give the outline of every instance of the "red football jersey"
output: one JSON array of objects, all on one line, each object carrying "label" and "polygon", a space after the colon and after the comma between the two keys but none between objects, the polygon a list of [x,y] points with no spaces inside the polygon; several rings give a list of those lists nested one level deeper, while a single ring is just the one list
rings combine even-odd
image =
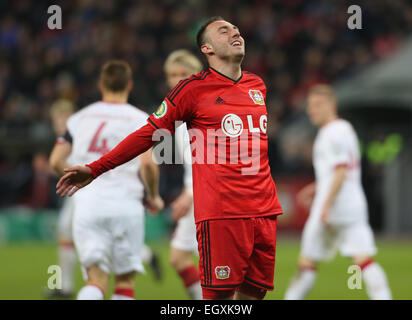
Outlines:
[{"label": "red football jersey", "polygon": [[166,129],[174,133],[176,121],[186,121],[191,139],[195,221],[199,222],[204,220],[256,217],[282,214],[282,209],[278,199],[274,182],[271,176],[267,154],[267,113],[265,104],[266,94],[266,87],[261,78],[244,70],[240,79],[234,81],[210,67],[209,69],[180,82],[168,95],[155,113],[149,117],[148,122],[156,129]]}]

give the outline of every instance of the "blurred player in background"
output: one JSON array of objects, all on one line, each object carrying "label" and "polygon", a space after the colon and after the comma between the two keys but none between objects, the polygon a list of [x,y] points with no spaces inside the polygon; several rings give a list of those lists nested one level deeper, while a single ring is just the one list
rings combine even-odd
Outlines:
[{"label": "blurred player in background", "polygon": [[[158,193],[158,166],[153,162],[151,148],[138,158],[118,168],[95,183],[90,188],[74,196],[73,236],[79,259],[87,275],[86,284],[79,292],[77,298],[81,300],[103,300],[107,288],[110,271],[115,274],[115,285],[113,299],[134,299],[134,274],[144,272],[141,256],[141,252],[144,240],[144,210],[142,202],[144,186],[146,187],[148,208],[154,214],[163,208],[163,202]],[[145,124],[148,115],[142,111],[127,103],[132,84],[131,70],[128,64],[122,61],[109,61],[102,68],[99,81],[99,88],[102,94],[102,101],[91,104],[69,118],[67,122],[67,131],[61,139],[62,143],[56,144],[50,157],[50,161],[56,173],[63,174],[63,168],[69,166],[67,159],[70,154],[72,163],[81,163],[95,160],[106,153],[126,136]],[[138,177],[139,172],[142,183]]]},{"label": "blurred player in background", "polygon": [[[57,183],[57,193],[62,196],[73,195],[104,173],[133,159],[154,145],[153,134],[162,134],[165,130],[174,133],[176,121],[186,122],[191,135],[196,134],[193,147],[204,152],[192,165],[195,215],[197,234],[202,293],[204,299],[263,299],[267,290],[273,290],[275,260],[277,217],[282,211],[268,163],[267,148],[267,134],[266,86],[260,77],[247,71],[242,71],[241,66],[245,52],[245,45],[238,28],[221,17],[212,17],[202,25],[197,34],[198,47],[208,60],[209,69],[180,82],[169,94],[156,111],[149,117],[146,125],[128,136],[111,151],[98,160],[86,165],[65,168],[66,174]],[[239,152],[233,152],[234,160],[230,151],[239,148],[240,140],[248,142]],[[210,137],[210,131],[214,132],[205,150],[204,138]],[[219,153],[219,144],[225,146],[226,154]],[[250,159],[232,162],[251,153]],[[212,155],[212,163],[206,158]]]},{"label": "blurred player in background", "polygon": [[361,182],[361,159],[358,138],[351,124],[345,120],[338,118],[336,101],[333,88],[327,85],[316,85],[309,90],[307,112],[311,122],[320,129],[314,143],[313,159],[316,181],[303,189],[298,195],[300,202],[308,204],[313,200],[309,217],[305,225],[302,236],[301,251],[298,264],[300,272],[292,282],[285,295],[285,299],[292,300],[304,299],[315,283],[317,262],[333,258],[338,248],[343,256],[350,257],[355,264],[360,266],[365,284],[367,293],[371,299],[378,299],[382,300],[391,299],[391,293],[384,270],[373,258],[377,250],[375,246],[373,233],[368,221],[368,210],[366,198]]},{"label": "blurred player in background", "polygon": [[[184,167],[184,178],[183,176],[184,187],[182,192],[179,196],[172,204],[172,217],[177,223],[171,244],[170,259],[171,264],[182,280],[190,299],[202,300],[202,295],[199,272],[193,261],[193,254],[197,252],[196,229],[194,217],[192,172],[190,140],[186,124],[184,123],[176,129],[175,135],[177,152],[183,161]],[[171,91],[180,81],[200,72],[203,67],[200,61],[193,54],[186,50],[176,50],[170,54],[166,60],[164,67],[168,86]]]},{"label": "blurred player in background", "polygon": [[[61,268],[62,272],[62,289],[46,290],[44,295],[48,298],[70,298],[74,296],[75,277],[75,269],[77,261],[76,251],[73,243],[72,222],[74,207],[74,202],[73,198],[66,197],[64,201],[59,213],[57,229],[58,253],[58,264]],[[67,131],[66,124],[69,117],[74,113],[75,109],[73,102],[67,99],[59,99],[51,106],[50,115],[53,129],[57,137],[56,144],[67,142],[62,138]],[[161,273],[158,256],[144,243],[142,250],[142,259],[144,263],[149,264],[157,280],[161,279]],[[66,162],[72,163],[69,156]],[[52,167],[57,164],[51,163]]]},{"label": "blurred player in background", "polygon": [[[74,294],[74,282],[75,268],[77,261],[76,253],[73,242],[72,230],[73,206],[74,199],[70,198],[65,198],[62,207],[59,211],[57,237],[58,235],[58,264],[62,271],[62,289],[47,290],[45,293],[46,297],[51,298],[71,298]],[[65,143],[65,140],[59,137],[63,137],[67,129],[66,124],[68,119],[75,111],[74,105],[71,100],[63,99],[59,99],[51,106],[50,113],[53,130],[58,138],[56,144]],[[70,158],[67,162],[71,163]]]}]

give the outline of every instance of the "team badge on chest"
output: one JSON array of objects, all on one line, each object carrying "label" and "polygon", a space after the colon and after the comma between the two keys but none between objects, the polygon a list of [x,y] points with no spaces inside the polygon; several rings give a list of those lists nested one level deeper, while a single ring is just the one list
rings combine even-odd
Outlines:
[{"label": "team badge on chest", "polygon": [[230,274],[230,267],[228,266],[217,266],[215,269],[215,274],[217,279],[225,279],[229,278]]},{"label": "team badge on chest", "polygon": [[263,95],[260,90],[249,90],[249,95],[255,104],[263,105],[265,104]]}]

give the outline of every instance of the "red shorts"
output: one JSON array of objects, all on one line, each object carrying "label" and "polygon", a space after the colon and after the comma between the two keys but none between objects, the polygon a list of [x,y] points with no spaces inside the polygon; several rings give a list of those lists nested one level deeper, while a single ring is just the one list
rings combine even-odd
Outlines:
[{"label": "red shorts", "polygon": [[208,220],[197,223],[197,236],[200,260],[199,261],[199,268],[201,276],[201,284],[204,289],[221,290],[235,289],[241,286],[245,282],[260,289],[273,291],[276,242],[276,231],[277,221],[276,216],[233,219]]}]

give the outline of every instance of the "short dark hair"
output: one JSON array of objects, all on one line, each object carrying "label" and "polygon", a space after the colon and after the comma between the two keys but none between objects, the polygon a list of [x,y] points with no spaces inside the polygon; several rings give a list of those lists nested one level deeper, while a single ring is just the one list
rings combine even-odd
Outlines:
[{"label": "short dark hair", "polygon": [[202,24],[197,33],[196,38],[198,48],[200,49],[201,47],[204,43],[204,34],[207,27],[212,23],[216,21],[220,21],[225,20],[223,17],[219,16],[214,16],[208,19]]},{"label": "short dark hair", "polygon": [[119,92],[124,91],[127,87],[128,83],[132,80],[132,74],[130,66],[128,63],[122,60],[110,60],[104,64],[101,70],[100,75],[100,80],[104,88],[110,91],[115,92]]}]

